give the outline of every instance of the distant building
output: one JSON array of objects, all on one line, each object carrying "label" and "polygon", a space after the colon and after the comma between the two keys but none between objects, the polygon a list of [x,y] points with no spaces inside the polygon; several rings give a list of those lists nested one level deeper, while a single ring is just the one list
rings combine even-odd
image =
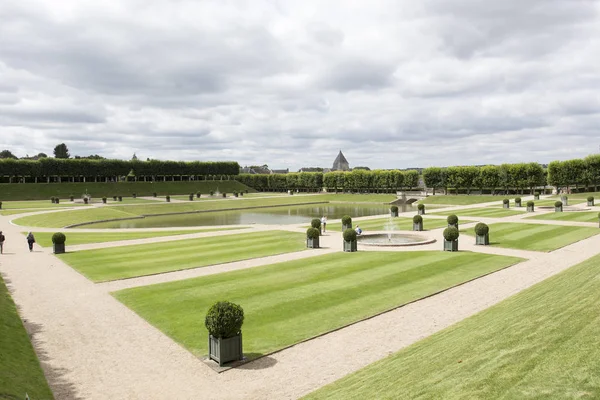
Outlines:
[{"label": "distant building", "polygon": [[341,150],[340,151],[335,160],[331,169],[333,171],[348,171],[350,170],[349,163],[343,154]]},{"label": "distant building", "polygon": [[323,172],[323,168],[319,167],[302,167],[304,168],[300,168],[298,172]]},{"label": "distant building", "polygon": [[289,173],[289,168],[285,169],[272,169],[271,172],[273,174],[285,174]]}]

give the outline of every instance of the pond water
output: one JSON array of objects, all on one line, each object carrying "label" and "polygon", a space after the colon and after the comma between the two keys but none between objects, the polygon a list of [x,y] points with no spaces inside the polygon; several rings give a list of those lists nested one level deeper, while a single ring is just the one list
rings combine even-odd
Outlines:
[{"label": "pond water", "polygon": [[[237,210],[183,214],[163,216],[147,217],[143,219],[135,219],[83,225],[81,228],[136,228],[169,227],[208,226],[231,225],[264,224],[272,224],[277,225],[305,223],[309,224],[312,218],[319,218],[326,214],[329,220],[339,219],[345,215],[356,217],[389,214],[389,205],[363,204],[333,204],[329,203],[303,206],[281,207],[275,207],[247,210]],[[409,211],[417,208],[408,205],[403,208],[399,206],[400,211]]]}]

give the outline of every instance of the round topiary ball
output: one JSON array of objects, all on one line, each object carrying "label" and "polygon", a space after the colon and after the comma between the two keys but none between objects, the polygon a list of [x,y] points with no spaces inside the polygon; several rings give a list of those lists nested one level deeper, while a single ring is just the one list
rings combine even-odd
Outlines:
[{"label": "round topiary ball", "polygon": [[319,229],[321,227],[321,223],[320,219],[316,218],[315,218],[311,220],[311,227],[314,228]]},{"label": "round topiary ball", "polygon": [[307,234],[307,238],[311,239],[315,239],[319,238],[320,234],[320,232],[318,228],[312,227],[310,228],[308,228],[306,234]]},{"label": "round topiary ball", "polygon": [[556,201],[554,205],[556,206],[554,207],[562,207],[563,205],[564,204],[560,201]]},{"label": "round topiary ball", "polygon": [[398,211],[398,207],[396,205],[392,205],[390,208],[390,211],[394,213],[397,213]]},{"label": "round topiary ball", "polygon": [[423,210],[425,209],[425,205],[423,204],[418,204],[417,208],[419,209],[417,210]]},{"label": "round topiary ball", "polygon": [[357,236],[357,234],[355,230],[351,228],[347,228],[343,233],[343,235],[344,241],[348,242],[352,242],[356,240]]},{"label": "round topiary ball", "polygon": [[242,307],[236,304],[226,301],[221,301],[216,303],[209,309],[205,318],[205,325],[211,336],[218,338],[229,338],[239,334],[244,320],[244,313]]},{"label": "round topiary ball", "polygon": [[415,215],[413,218],[413,223],[418,224],[423,222],[423,219],[421,215]]},{"label": "round topiary ball", "polygon": [[522,198],[519,197],[515,198],[515,202],[518,203],[522,202],[521,201],[521,199]]},{"label": "round topiary ball", "polygon": [[592,196],[588,196],[587,199],[588,202],[590,202],[594,201],[594,197]]},{"label": "round topiary ball", "polygon": [[458,239],[459,235],[459,231],[457,228],[453,227],[448,227],[443,231],[443,235],[446,241],[453,241]]},{"label": "round topiary ball", "polygon": [[534,202],[532,201],[528,201],[527,204],[528,207],[530,207],[534,206]]},{"label": "round topiary ball", "polygon": [[58,232],[54,234],[53,233],[52,240],[53,244],[64,244],[66,241],[66,237],[63,233],[59,232]]},{"label": "round topiary ball", "polygon": [[503,199],[503,204],[509,204],[509,199],[505,199],[507,198]]},{"label": "round topiary ball", "polygon": [[447,217],[447,223],[451,225],[454,225],[458,223],[458,217],[456,215],[452,214]]},{"label": "round topiary ball", "polygon": [[350,216],[346,215],[344,215],[341,219],[342,224],[344,225],[351,226],[352,224],[352,220]]},{"label": "round topiary ball", "polygon": [[483,223],[477,223],[475,227],[475,233],[480,236],[483,236],[488,234],[489,232],[489,227],[487,224]]}]

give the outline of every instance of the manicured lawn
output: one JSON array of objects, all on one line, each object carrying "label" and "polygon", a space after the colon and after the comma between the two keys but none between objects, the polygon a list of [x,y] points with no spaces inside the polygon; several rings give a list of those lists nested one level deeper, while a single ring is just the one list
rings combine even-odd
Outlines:
[{"label": "manicured lawn", "polygon": [[72,203],[65,199],[61,199],[59,204],[52,204],[49,198],[48,200],[28,201],[4,201],[2,205],[2,210],[30,209],[43,208],[54,209],[59,208],[84,206],[84,203]]},{"label": "manicured lawn", "polygon": [[[182,235],[203,232],[208,232],[228,230],[244,229],[245,228],[232,227],[230,228],[218,228],[195,230],[163,231],[133,232],[83,232],[71,231],[65,232],[67,239],[66,245],[77,245],[93,243],[99,243],[117,241],[138,239],[160,237]],[[34,232],[35,239],[37,244],[43,247],[52,247],[52,239],[53,232]],[[28,234],[23,232],[24,235]]]},{"label": "manicured lawn", "polygon": [[484,195],[437,195],[435,196],[430,196],[423,200],[419,201],[419,203],[426,204],[433,204],[456,205],[467,205],[491,202],[497,201],[501,203],[504,197],[500,196]]},{"label": "manicured lawn", "polygon": [[394,194],[342,194],[328,193],[319,195],[318,197],[332,202],[344,202],[359,203],[363,202],[372,203],[386,203],[386,204],[398,199],[398,197]]},{"label": "manicured lawn", "polygon": [[[412,216],[411,218],[403,217],[391,218],[380,218],[361,221],[353,221],[353,226],[359,225],[363,231],[368,230],[374,231],[377,230],[387,230],[391,229],[400,230],[407,230],[412,231],[413,225]],[[445,227],[448,225],[446,219],[441,219],[429,218],[425,215],[423,218],[423,226],[425,230],[430,230]],[[341,232],[342,227],[342,223],[327,223],[327,231],[337,231]],[[462,221],[463,223],[467,223],[467,221]]]},{"label": "manicured lawn", "polygon": [[[567,194],[568,200],[571,200],[576,203],[586,202],[588,196],[591,196],[595,198],[596,202],[600,201],[600,192],[587,192],[585,193],[577,193]],[[555,196],[551,197],[551,198],[559,201],[562,195],[557,195],[559,196]]]},{"label": "manicured lawn", "polygon": [[311,394],[306,399],[439,399],[452,400],[461,399],[600,399],[600,347],[597,342],[600,335],[600,315],[597,308],[600,303],[600,255],[589,260],[516,295],[495,306],[346,377]]},{"label": "manicured lawn", "polygon": [[197,356],[202,357],[207,353],[207,332],[203,324],[205,314],[209,307],[217,301],[226,299],[243,306],[245,314],[243,332],[245,357],[252,358],[278,350],[304,340],[388,310],[521,261],[516,258],[465,252],[451,253],[440,252],[377,252],[335,253],[317,257],[191,279],[124,290],[114,293],[115,297]]},{"label": "manicured lawn", "polygon": [[[596,228],[565,226],[515,223],[495,223],[489,225],[490,229],[490,245],[506,248],[512,248],[516,249],[547,252],[552,251],[600,233],[600,229]],[[460,232],[471,236],[475,236],[474,229],[472,228]]]},{"label": "manicured lawn", "polygon": [[554,212],[528,217],[528,219],[551,220],[565,221],[584,222],[589,222],[598,223],[599,219],[598,212],[578,212],[571,211],[567,212]]},{"label": "manicured lawn", "polygon": [[25,392],[33,399],[54,399],[49,388],[37,357],[34,351],[28,335],[20,318],[14,303],[1,276],[0,277],[0,399],[25,399]]},{"label": "manicured lawn", "polygon": [[464,216],[473,217],[480,217],[501,218],[510,216],[519,215],[525,212],[526,208],[520,208],[521,211],[517,211],[514,209],[500,209],[493,207],[486,207],[482,208],[477,208],[460,210],[450,211],[435,211],[431,214],[440,215],[449,215],[454,214],[460,217]]},{"label": "manicured lawn", "polygon": [[52,209],[43,208],[37,209],[39,208],[33,208],[31,209],[26,209],[6,210],[0,211],[0,215],[7,216],[22,214],[40,211],[51,211]]},{"label": "manicured lawn", "polygon": [[58,255],[61,259],[91,280],[98,282],[107,281],[199,267],[303,250],[306,246],[304,233],[299,233],[280,231],[270,231],[193,239],[179,240],[168,242],[128,246],[75,252]]},{"label": "manicured lawn", "polygon": [[[59,228],[74,224],[98,221],[108,219],[129,218],[138,216],[127,212],[127,207],[123,207],[119,209],[116,207],[102,207],[100,208],[93,208],[81,210],[71,210],[60,212],[56,212],[19,218],[13,221],[16,225],[26,226],[47,227],[49,228],[54,227]],[[131,205],[131,208],[136,207]]]}]

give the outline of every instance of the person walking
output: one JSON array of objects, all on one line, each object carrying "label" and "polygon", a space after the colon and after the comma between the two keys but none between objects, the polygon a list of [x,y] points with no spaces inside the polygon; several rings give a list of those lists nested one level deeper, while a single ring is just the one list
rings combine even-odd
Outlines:
[{"label": "person walking", "polygon": [[33,250],[33,246],[35,242],[35,240],[34,236],[32,232],[29,232],[26,239],[28,243],[30,252],[34,251]]},{"label": "person walking", "polygon": [[325,214],[321,219],[321,224],[323,229],[323,233],[327,232],[326,231],[327,216],[326,218]]},{"label": "person walking", "polygon": [[5,241],[5,237],[2,232],[1,230],[0,232],[0,254],[3,254],[3,246]]}]

